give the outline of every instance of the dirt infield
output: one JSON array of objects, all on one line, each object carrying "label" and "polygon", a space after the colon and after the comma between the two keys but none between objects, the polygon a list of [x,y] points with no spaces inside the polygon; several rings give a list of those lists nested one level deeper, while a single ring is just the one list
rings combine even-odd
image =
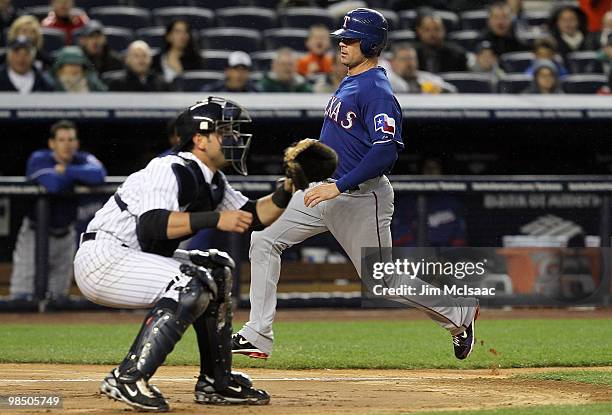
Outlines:
[{"label": "dirt infield", "polygon": [[[612,391],[610,387],[575,383],[528,380],[512,378],[515,374],[549,371],[555,369],[509,369],[496,373],[486,370],[323,370],[293,371],[254,369],[248,371],[260,387],[267,389],[272,397],[271,405],[259,407],[202,407],[193,402],[194,375],[199,371],[196,367],[161,367],[153,379],[170,401],[173,412],[182,413],[277,415],[294,414],[386,414],[409,413],[422,410],[467,409],[554,404],[579,404],[609,401]],[[86,413],[90,414],[125,413],[126,406],[98,395],[98,384],[112,366],[16,364],[1,364],[0,369],[0,395],[23,395],[60,394],[64,397],[63,409],[49,409],[8,411],[2,408],[2,413],[24,414],[29,413]],[[587,369],[612,371],[612,367]]]}]

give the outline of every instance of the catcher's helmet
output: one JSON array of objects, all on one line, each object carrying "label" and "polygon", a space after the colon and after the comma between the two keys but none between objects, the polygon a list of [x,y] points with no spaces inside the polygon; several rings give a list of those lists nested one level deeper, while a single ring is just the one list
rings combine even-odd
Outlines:
[{"label": "catcher's helmet", "polygon": [[231,163],[235,170],[242,175],[247,175],[246,158],[252,135],[240,133],[240,124],[252,122],[251,117],[245,109],[235,102],[223,98],[210,96],[205,101],[199,102],[185,110],[177,117],[175,127],[180,140],[174,151],[187,151],[191,149],[193,136],[197,133],[205,134],[216,132],[222,135],[222,146],[226,160]]},{"label": "catcher's helmet", "polygon": [[382,51],[385,47],[387,42],[388,24],[383,15],[377,11],[366,8],[358,8],[348,12],[344,17],[342,28],[331,33],[332,36],[339,38],[360,39],[360,48],[365,57],[379,56]]}]

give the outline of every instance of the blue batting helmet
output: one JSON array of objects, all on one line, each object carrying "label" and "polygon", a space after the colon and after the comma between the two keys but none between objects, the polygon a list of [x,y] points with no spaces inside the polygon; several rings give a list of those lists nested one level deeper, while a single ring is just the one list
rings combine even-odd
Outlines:
[{"label": "blue batting helmet", "polygon": [[340,38],[359,39],[362,53],[367,57],[378,56],[385,47],[387,42],[388,24],[383,15],[377,11],[366,8],[357,8],[347,13],[344,17],[342,28],[330,33],[333,37]]}]

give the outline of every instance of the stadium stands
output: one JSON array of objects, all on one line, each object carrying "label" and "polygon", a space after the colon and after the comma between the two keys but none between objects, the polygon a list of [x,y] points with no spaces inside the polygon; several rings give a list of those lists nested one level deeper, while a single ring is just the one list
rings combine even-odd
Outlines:
[{"label": "stadium stands", "polygon": [[179,81],[181,91],[192,92],[197,92],[201,91],[204,86],[211,83],[224,79],[224,75],[223,72],[217,71],[185,71]]},{"label": "stadium stands", "polygon": [[565,77],[562,81],[562,88],[564,92],[575,94],[593,94],[608,83],[608,77],[600,74],[573,74]]},{"label": "stadium stands", "polygon": [[517,94],[521,93],[528,88],[532,81],[532,76],[524,74],[508,74],[498,80],[498,92],[505,94]]},{"label": "stadium stands", "polygon": [[52,28],[42,28],[43,42],[43,48],[45,52],[50,53],[60,49],[65,45],[65,33],[63,30]]},{"label": "stadium stands", "polygon": [[450,72],[440,74],[445,81],[455,86],[459,93],[493,93],[493,82],[494,80],[492,76],[488,74],[461,72]]},{"label": "stadium stands", "polygon": [[[310,27],[315,24],[322,24],[332,29],[342,24],[334,8],[321,7],[321,2],[312,0],[281,3],[277,0],[230,0],[219,2],[208,0],[75,0],[76,11],[87,13],[89,17],[104,23],[108,43],[112,49],[123,51],[132,40],[142,39],[156,51],[164,47],[165,39],[165,27],[172,19],[181,18],[188,20],[197,31],[202,55],[207,62],[206,70],[224,70],[229,51],[242,50],[252,55],[254,70],[267,71],[276,50],[281,47],[289,47],[300,53],[306,51],[305,41]],[[499,93],[517,93],[522,91],[529,79],[521,75],[533,61],[534,55],[529,49],[535,39],[547,35],[550,10],[529,6],[521,17],[521,29],[517,34],[525,46],[525,51],[508,53],[499,57],[500,66],[507,74],[498,84]],[[488,12],[485,8],[465,11],[433,10],[441,18],[447,32],[446,39],[459,45],[469,53],[474,52],[488,18]],[[609,67],[600,60],[596,49],[567,54],[565,64],[571,75],[576,75],[564,84],[564,90],[586,93],[602,85],[602,77]],[[384,14],[390,26],[389,44],[401,42],[419,43],[413,30],[418,11],[397,6],[396,2],[388,0],[368,0],[367,4]],[[12,0],[20,14],[31,13],[41,20],[49,14],[50,0]],[[444,74],[460,85],[460,91],[487,91],[486,83],[476,75]],[[64,45],[59,31],[44,29],[44,51],[51,54]]]}]

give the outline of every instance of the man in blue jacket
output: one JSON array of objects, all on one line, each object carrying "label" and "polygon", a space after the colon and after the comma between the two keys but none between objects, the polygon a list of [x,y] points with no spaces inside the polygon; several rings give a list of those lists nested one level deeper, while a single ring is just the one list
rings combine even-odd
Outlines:
[{"label": "man in blue jacket", "polygon": [[[103,184],[107,171],[98,159],[91,154],[79,151],[79,143],[75,124],[69,121],[63,120],[52,125],[48,142],[49,149],[35,151],[28,160],[26,172],[28,179],[44,187],[48,193],[54,195],[72,191],[75,184],[93,185]],[[47,297],[51,299],[60,299],[68,295],[72,276],[72,262],[76,246],[76,237],[73,225],[77,215],[78,201],[73,198],[52,197],[50,204],[49,255],[49,279]],[[10,293],[13,298],[27,300],[33,298],[35,273],[34,264],[36,215],[33,209],[26,214],[19,232],[13,256],[13,270],[11,278]]]}]

